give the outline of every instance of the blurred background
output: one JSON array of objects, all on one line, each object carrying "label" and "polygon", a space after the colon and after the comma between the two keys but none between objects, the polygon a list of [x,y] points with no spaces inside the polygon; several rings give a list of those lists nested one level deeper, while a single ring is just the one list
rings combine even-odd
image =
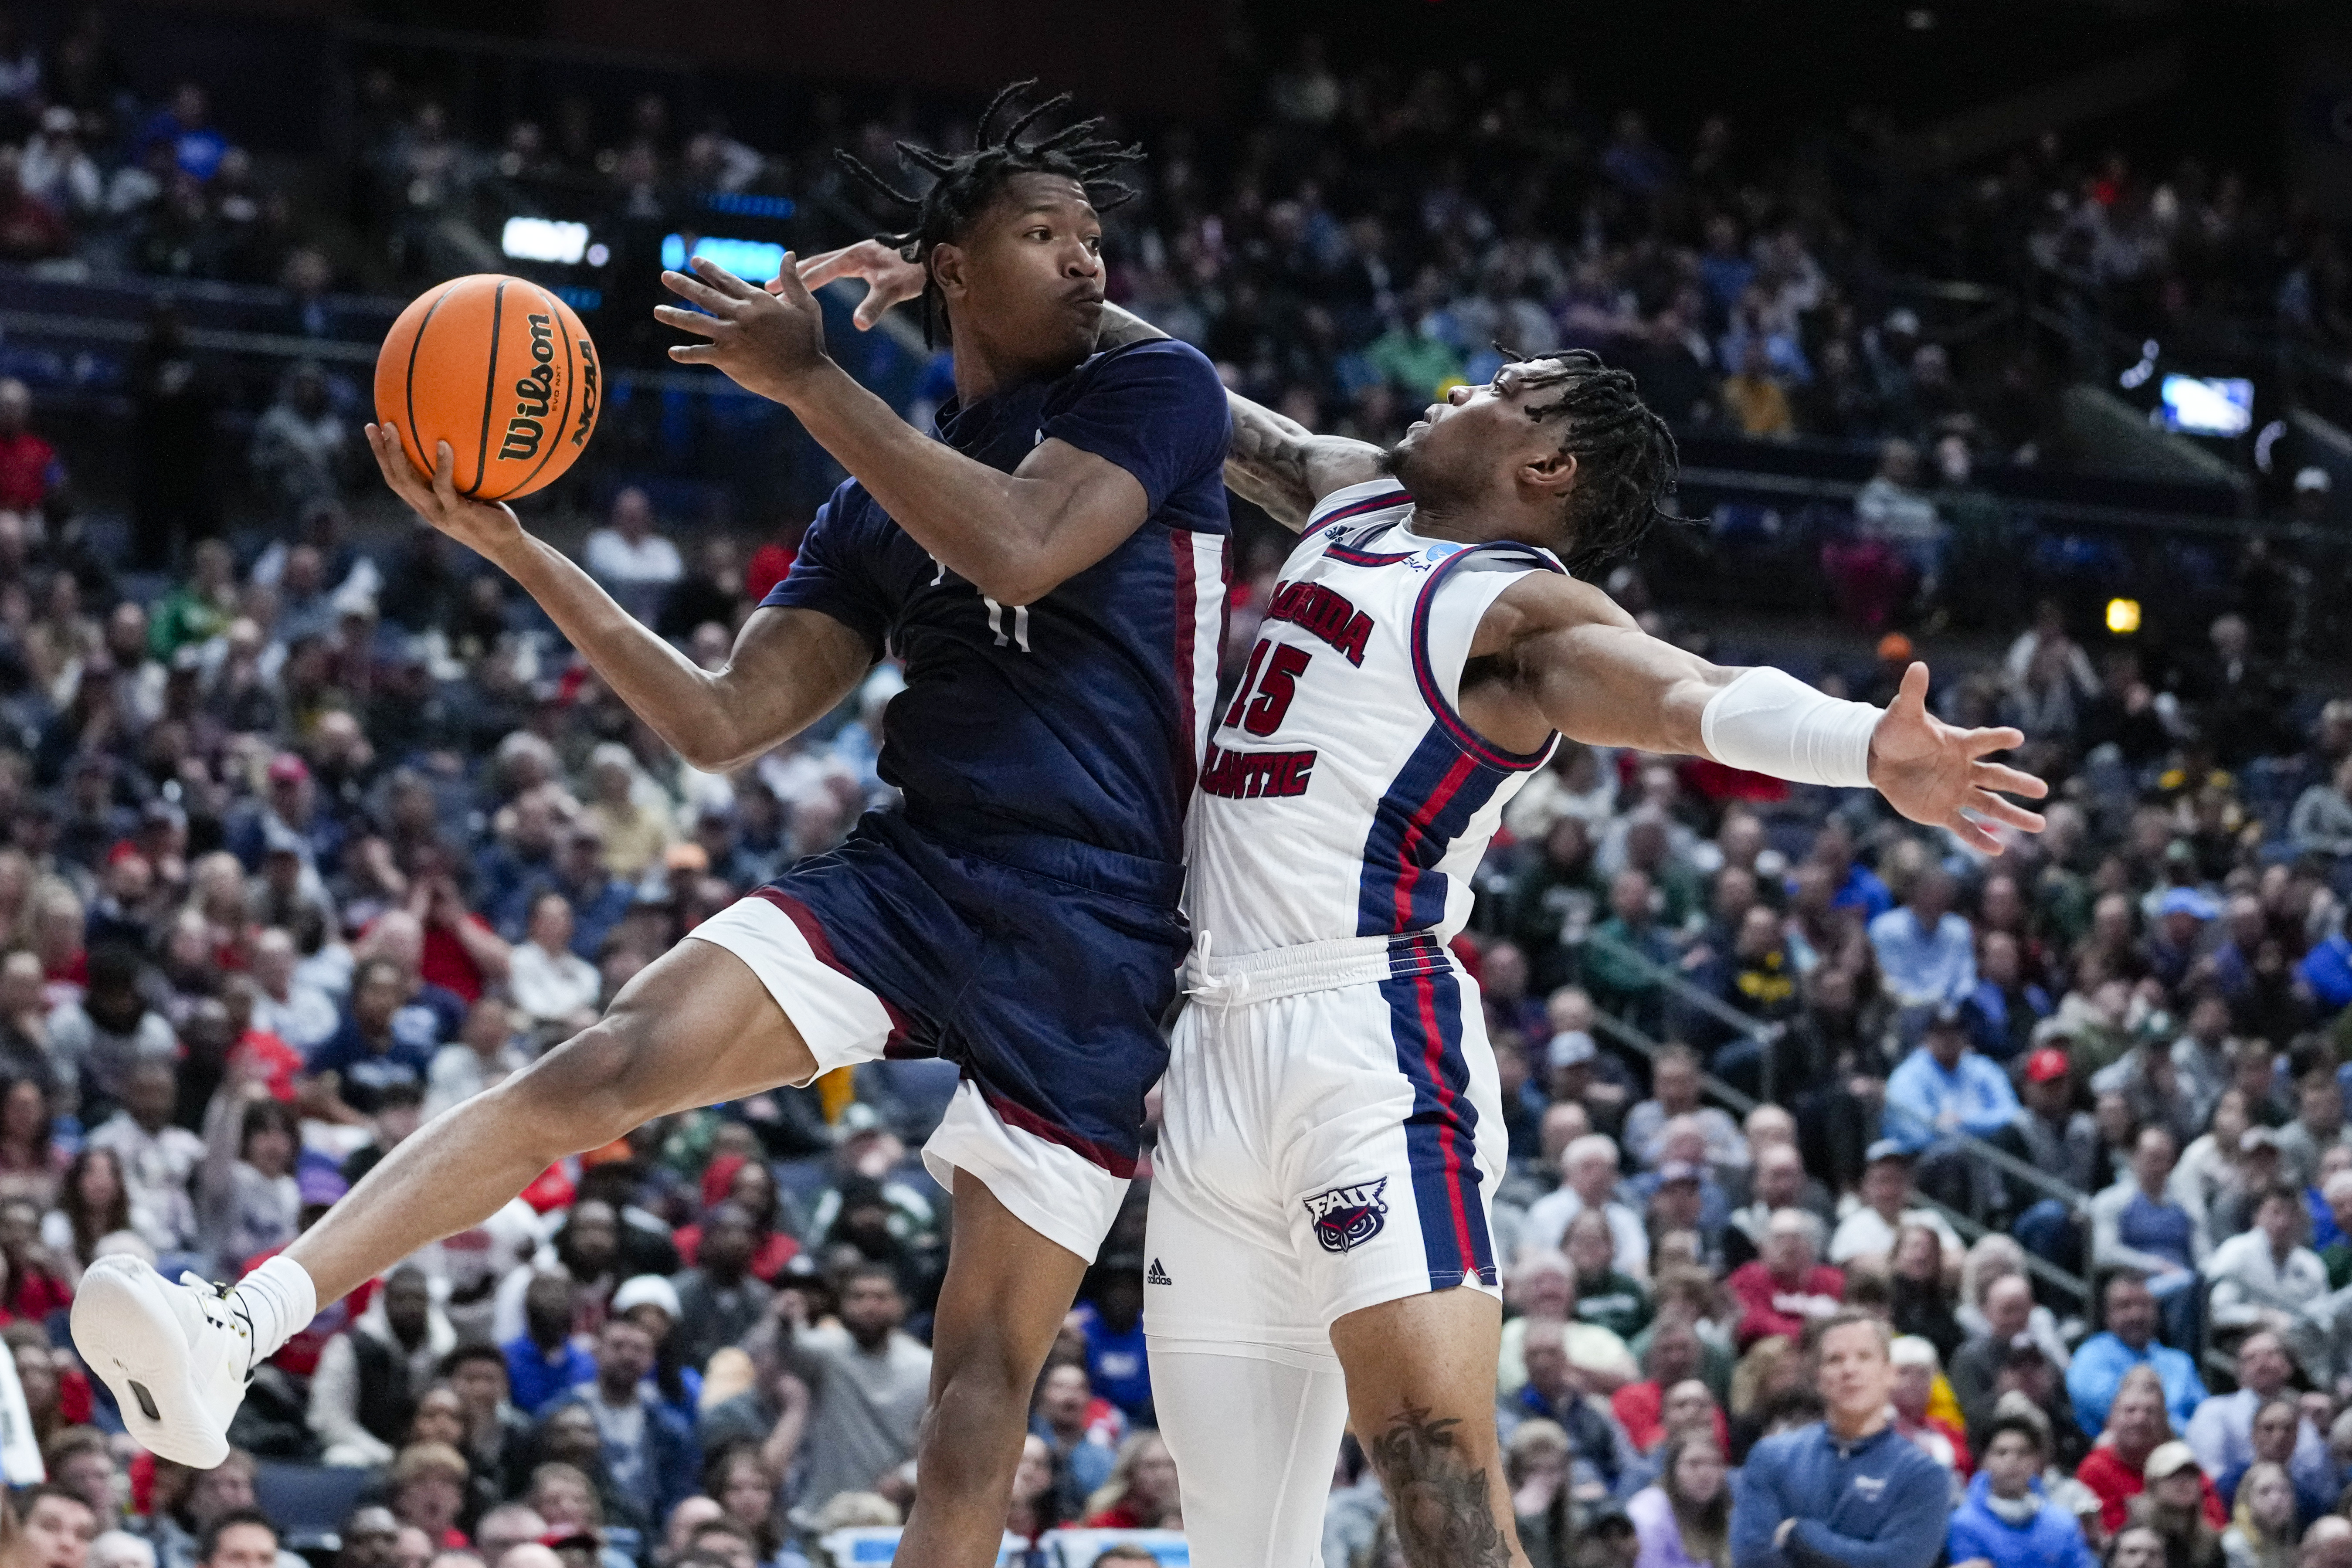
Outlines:
[{"label": "blurred background", "polygon": [[[2105,4],[1570,5],[1536,15],[1480,4],[1144,7],[899,4],[873,16],[776,4],[698,35],[614,0],[478,7],[289,4],[13,7],[6,17],[0,371],[29,386],[67,477],[40,504],[111,542],[126,526],[149,562],[195,534],[291,528],[318,509],[382,510],[345,442],[323,463],[256,448],[265,414],[318,398],[340,429],[362,417],[373,346],[406,298],[455,273],[509,269],[559,288],[595,332],[615,374],[599,441],[540,512],[592,518],[634,484],[683,535],[788,541],[839,476],[781,413],[661,361],[656,269],[698,249],[751,274],[877,225],[828,158],[841,145],[886,165],[897,136],[957,147],[988,90],[1020,75],[1068,86],[1151,148],[1139,199],[1110,219],[1113,297],[1213,354],[1238,387],[1322,426],[1383,440],[1451,379],[1485,377],[1497,340],[1522,353],[1580,343],[1632,366],[1685,440],[1689,527],[1652,545],[1650,591],[1732,615],[1838,613],[1846,622],[2000,630],[2047,593],[2102,624],[2107,598],[2139,599],[2141,643],[2162,649],[2237,599],[2273,652],[2324,656],[2334,642],[2338,480],[2352,481],[2344,222],[2352,216],[2352,31],[2325,5]],[[836,346],[853,370],[919,420],[946,384],[940,361],[904,325]],[[1854,502],[1874,476],[1935,510],[1939,571],[1866,547],[1889,530]]]}]

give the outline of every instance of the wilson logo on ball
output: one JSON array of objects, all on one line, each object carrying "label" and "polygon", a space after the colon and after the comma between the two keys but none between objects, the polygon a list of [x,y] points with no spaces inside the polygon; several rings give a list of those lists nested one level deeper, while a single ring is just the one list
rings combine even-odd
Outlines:
[{"label": "wilson logo on ball", "polygon": [[578,422],[570,441],[575,447],[584,445],[594,425],[598,407],[599,371],[593,342],[583,334],[577,340],[581,363]]}]

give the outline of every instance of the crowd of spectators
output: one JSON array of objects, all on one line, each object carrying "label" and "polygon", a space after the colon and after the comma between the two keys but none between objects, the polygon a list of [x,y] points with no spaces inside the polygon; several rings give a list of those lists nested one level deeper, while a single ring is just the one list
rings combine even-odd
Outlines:
[{"label": "crowd of spectators", "polygon": [[[819,729],[725,777],[685,768],[530,617],[512,588],[422,527],[363,546],[316,523],[247,557],[210,540],[154,595],[13,513],[0,535],[0,1311],[53,1477],[181,1568],[252,1491],[255,1462],[363,1469],[396,1542],[412,1531],[509,1568],[492,1542],[587,1540],[606,1563],[789,1563],[826,1528],[898,1518],[929,1378],[923,1334],[941,1269],[946,1201],[912,1157],[952,1088],[953,1068],[907,1061],[663,1121],[546,1174],[502,1213],[325,1311],[256,1383],[226,1470],[190,1478],[134,1453],[60,1332],[79,1268],[117,1249],[226,1278],[285,1244],[427,1115],[495,1085],[572,1030],[683,931],[891,798],[877,763],[890,666]],[[1511,803],[1460,954],[1481,978],[1505,1089],[1511,1165],[1492,1208],[1508,1310],[1498,1405],[1524,1536],[1552,1568],[1675,1531],[1695,1562],[1719,1555],[1720,1500],[1757,1436],[1808,1416],[1807,1330],[1843,1305],[1883,1311],[1897,1331],[1899,1427],[1951,1471],[1965,1528],[2129,1537],[2132,1519],[2275,1547],[2336,1501],[2352,1443],[2352,1133],[2345,1123],[2352,706],[2304,694],[2224,616],[2179,689],[2151,694],[2122,655],[2102,671],[2049,605],[1998,661],[1946,672],[1939,702],[1962,722],[2074,705],[2020,753],[2056,785],[2047,831],[1988,859],[1847,798],[1681,761],[1568,746]],[[1142,1180],[1044,1378],[1011,1530],[1181,1525],[1140,1337]],[[581,551],[590,572],[697,658],[714,661],[790,552],[677,548],[646,495],[625,490]],[[1327,1561],[1385,1560],[1378,1483],[1351,1452],[1336,1471]],[[1809,670],[1823,685],[1883,700],[1911,649],[1862,668]],[[1232,647],[1247,647],[1268,577],[1236,579]],[[2283,1522],[2267,1464],[2285,1465],[2295,1517]],[[1766,1101],[1734,1117],[1707,1075]]]},{"label": "crowd of spectators", "polygon": [[[1979,455],[2034,461],[2051,447],[2054,369],[2013,336],[1963,343],[1889,288],[1894,274],[1914,272],[2083,289],[2117,321],[2156,327],[2191,317],[2265,320],[2331,348],[2352,342],[2352,302],[2339,236],[2239,173],[2185,159],[2157,167],[2049,136],[1964,175],[1906,181],[1899,208],[1870,177],[1868,146],[1777,140],[1726,111],[1665,136],[1638,110],[1604,105],[1566,70],[1496,84],[1475,66],[1335,65],[1314,36],[1232,63],[1234,133],[1144,126],[1153,154],[1129,175],[1141,197],[1112,217],[1113,295],[1223,362],[1251,395],[1313,423],[1387,438],[1454,377],[1484,378],[1503,342],[1523,354],[1582,344],[1638,369],[1650,402],[1676,424],[1763,437],[1965,438]],[[614,267],[651,272],[626,236],[705,227],[709,196],[788,196],[824,237],[856,222],[860,193],[831,162],[838,145],[887,166],[896,136],[955,145],[972,132],[968,112],[901,97],[870,119],[842,92],[816,89],[758,125],[684,113],[660,90],[614,103],[559,90],[540,116],[468,125],[422,63],[394,60],[360,69],[346,89],[354,150],[347,164],[312,167],[313,186],[347,198],[295,205],[289,172],[268,181],[193,80],[147,99],[131,89],[103,10],[90,6],[54,37],[31,38],[1,19],[0,260],[68,260],[91,272],[279,283],[303,303],[331,284],[384,292],[503,263],[497,238],[507,216],[557,210],[614,237]]]}]

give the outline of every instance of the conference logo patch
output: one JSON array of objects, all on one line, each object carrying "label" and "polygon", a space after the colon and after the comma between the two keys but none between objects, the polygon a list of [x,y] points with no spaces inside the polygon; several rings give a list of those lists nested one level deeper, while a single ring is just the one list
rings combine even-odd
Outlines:
[{"label": "conference logo patch", "polygon": [[1383,1195],[1388,1177],[1373,1183],[1342,1185],[1304,1199],[1318,1243],[1328,1253],[1343,1254],[1370,1240],[1383,1229],[1387,1209]]}]

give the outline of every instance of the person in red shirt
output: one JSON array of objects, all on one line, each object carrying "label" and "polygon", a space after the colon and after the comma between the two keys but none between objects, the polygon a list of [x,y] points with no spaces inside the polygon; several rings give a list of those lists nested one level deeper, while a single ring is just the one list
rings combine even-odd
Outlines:
[{"label": "person in red shirt", "polygon": [[63,479],[54,446],[27,428],[32,399],[24,383],[14,378],[0,378],[0,510],[37,513],[51,490]]},{"label": "person in red shirt", "polygon": [[[727,1203],[738,1207],[753,1222],[752,1250],[747,1272],[772,1285],[801,1249],[799,1242],[780,1227],[781,1204],[773,1175],[764,1163],[731,1153],[719,1156],[706,1168],[702,1186],[706,1214]],[[705,1224],[698,1222],[677,1228],[672,1239],[685,1266],[695,1267]]]},{"label": "person in red shirt", "polygon": [[472,1544],[457,1521],[467,1500],[469,1469],[462,1455],[446,1443],[422,1440],[401,1449],[392,1468],[391,1505],[395,1517],[405,1526],[417,1528],[437,1549],[465,1551]]},{"label": "person in red shirt", "polygon": [[[2124,1375],[2109,1411],[2107,1426],[2076,1470],[2076,1478],[2100,1500],[2103,1526],[2109,1531],[2120,1530],[2131,1515],[2131,1500],[2147,1489],[2147,1471],[2160,1448],[2187,1447],[2174,1444],[2160,1377],[2150,1366],[2135,1366]],[[2210,1479],[2200,1474],[2204,1516],[2216,1530],[2225,1527],[2228,1516]]]},{"label": "person in red shirt", "polygon": [[1809,1323],[1835,1314],[1843,1300],[1844,1279],[1841,1269],[1818,1263],[1822,1238],[1820,1219],[1806,1211],[1791,1208],[1775,1211],[1769,1219],[1761,1256],[1732,1272],[1726,1283],[1742,1310],[1734,1338],[1742,1352],[1758,1340],[1777,1334],[1801,1342]]},{"label": "person in red shirt", "polygon": [[1972,1475],[1972,1458],[1964,1428],[1927,1411],[1935,1383],[1941,1371],[1939,1358],[1931,1342],[1914,1334],[1895,1338],[1889,1351],[1896,1374],[1894,1399],[1895,1430],[1966,1483]]},{"label": "person in red shirt", "polygon": [[[1704,1361],[1704,1346],[1687,1316],[1663,1316],[1652,1331],[1644,1360],[1649,1381],[1624,1384],[1610,1396],[1612,1412],[1638,1450],[1647,1454],[1662,1442],[1674,1424],[1667,1410],[1668,1392],[1698,1378]],[[1715,1426],[1717,1440],[1727,1447],[1727,1430],[1718,1411]]]},{"label": "person in red shirt", "polygon": [[223,988],[234,1040],[229,1058],[233,1070],[240,1058],[251,1061],[254,1074],[265,1080],[272,1099],[290,1102],[295,1097],[295,1080],[305,1069],[304,1058],[275,1032],[252,1026],[254,1004],[259,994],[258,988],[247,975],[232,975]]},{"label": "person in red shirt", "polygon": [[429,868],[421,870],[410,899],[410,910],[423,925],[423,943],[417,972],[426,984],[442,986],[470,1006],[480,998],[488,984],[505,982],[509,969],[511,948],[481,917],[467,909],[450,871],[436,857]]},{"label": "person in red shirt", "polygon": [[1165,1445],[1156,1431],[1142,1431],[1129,1437],[1117,1457],[1108,1482],[1089,1499],[1083,1526],[1091,1529],[1181,1529],[1176,1468]]}]

